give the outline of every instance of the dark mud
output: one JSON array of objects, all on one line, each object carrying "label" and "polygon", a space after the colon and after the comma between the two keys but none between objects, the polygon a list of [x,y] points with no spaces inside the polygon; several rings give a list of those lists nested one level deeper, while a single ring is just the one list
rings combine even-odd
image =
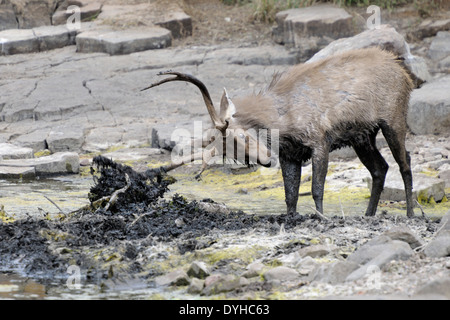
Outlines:
[{"label": "dark mud", "polygon": [[[212,203],[212,200],[196,201],[191,202],[179,195],[174,195],[171,200],[161,199],[174,179],[154,172],[139,173],[127,166],[115,163],[103,157],[97,157],[91,170],[94,175],[95,184],[89,194],[91,205],[58,219],[54,219],[30,217],[10,223],[0,222],[0,271],[14,271],[24,275],[44,280],[67,279],[67,269],[69,265],[76,265],[85,270],[86,280],[96,282],[123,276],[129,277],[135,275],[146,278],[153,277],[161,273],[157,270],[148,270],[140,257],[141,253],[162,242],[174,247],[180,254],[206,248],[215,243],[214,236],[207,238],[210,233],[218,234],[237,231],[242,234],[256,230],[261,230],[265,233],[277,235],[282,229],[288,231],[297,228],[305,228],[313,234],[329,232],[334,229],[346,226],[381,232],[388,226],[402,221],[411,225],[419,226],[423,237],[430,237],[436,230],[438,221],[432,221],[422,218],[408,220],[404,217],[381,215],[375,218],[357,217],[333,217],[323,218],[313,215],[273,215],[267,216],[249,215],[241,211],[222,213],[205,210],[204,203]],[[115,259],[114,272],[111,262]]]}]

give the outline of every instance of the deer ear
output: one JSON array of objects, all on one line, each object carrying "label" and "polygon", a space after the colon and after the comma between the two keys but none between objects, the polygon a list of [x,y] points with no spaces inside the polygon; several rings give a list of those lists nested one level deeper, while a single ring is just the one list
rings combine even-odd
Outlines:
[{"label": "deer ear", "polygon": [[220,108],[220,117],[222,121],[230,120],[232,116],[236,113],[236,109],[234,104],[229,97],[227,92],[225,88],[224,87],[224,92],[221,99]]}]

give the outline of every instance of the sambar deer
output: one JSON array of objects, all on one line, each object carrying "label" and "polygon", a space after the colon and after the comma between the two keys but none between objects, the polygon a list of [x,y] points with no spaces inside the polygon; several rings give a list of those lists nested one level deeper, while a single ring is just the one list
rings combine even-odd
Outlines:
[{"label": "sambar deer", "polygon": [[[200,89],[215,128],[236,143],[258,146],[257,162],[267,165],[273,163],[270,147],[258,142],[254,135],[246,134],[247,130],[256,129],[279,130],[279,159],[284,183],[287,212],[291,214],[296,213],[301,175],[302,163],[311,159],[312,163],[312,195],[318,212],[323,213],[323,203],[324,187],[328,165],[329,152],[345,146],[352,146],[361,161],[369,171],[373,180],[370,199],[365,215],[371,216],[375,215],[387,172],[388,165],[376,147],[376,135],[381,130],[399,167],[404,183],[408,217],[414,217],[412,193],[412,175],[410,165],[410,157],[405,147],[407,128],[406,118],[410,94],[413,88],[413,83],[408,73],[393,54],[377,48],[351,50],[311,63],[296,65],[281,73],[275,74],[269,85],[259,93],[236,99],[233,103],[225,92],[221,99],[220,114],[216,112],[206,87],[202,82],[192,76],[175,72],[161,73],[175,75],[175,77],[165,79],[143,90],[171,81],[187,81],[193,83]],[[203,155],[191,155],[185,161],[192,161]],[[180,166],[177,164],[164,168],[168,170]],[[243,129],[239,135],[235,134],[236,129]],[[226,154],[227,157],[234,158],[236,154]]]}]

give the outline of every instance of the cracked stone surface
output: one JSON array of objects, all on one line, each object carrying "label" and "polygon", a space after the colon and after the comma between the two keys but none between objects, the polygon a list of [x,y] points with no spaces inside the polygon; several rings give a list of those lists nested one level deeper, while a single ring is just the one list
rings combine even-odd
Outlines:
[{"label": "cracked stone surface", "polygon": [[[169,69],[177,69],[197,76],[207,85],[214,100],[217,105],[225,85],[231,95],[258,90],[268,81],[276,70],[281,70],[297,61],[297,55],[280,46],[252,48],[200,47],[183,49],[171,48],[154,51],[145,51],[122,56],[111,56],[101,53],[76,53],[74,45],[33,55],[33,60],[26,55],[4,56],[0,63],[2,71],[0,78],[0,142],[9,142],[32,148],[36,151],[49,148],[55,151],[98,152],[118,145],[139,146],[152,144],[152,130],[167,127],[161,141],[168,140],[173,129],[183,127],[193,132],[193,121],[203,120],[205,128],[209,126],[209,118],[200,93],[194,86],[183,83],[175,83],[141,92],[142,88],[157,80],[157,73]],[[62,135],[58,128],[67,128]]]}]

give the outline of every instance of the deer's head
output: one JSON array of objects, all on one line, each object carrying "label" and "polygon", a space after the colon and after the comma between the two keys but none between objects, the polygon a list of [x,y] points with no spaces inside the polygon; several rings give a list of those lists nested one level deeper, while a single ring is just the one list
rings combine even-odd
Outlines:
[{"label": "deer's head", "polygon": [[209,93],[205,85],[199,80],[191,75],[170,71],[160,73],[157,75],[174,75],[174,77],[164,79],[141,90],[146,90],[165,83],[175,81],[182,81],[189,82],[197,86],[201,92],[207,109],[212,121],[213,127],[218,134],[212,134],[216,146],[217,144],[217,138],[222,139],[222,151],[224,156],[245,164],[256,163],[268,167],[272,166],[276,163],[276,159],[272,156],[272,152],[267,148],[266,144],[261,142],[255,130],[244,130],[235,119],[236,108],[225,89],[221,99],[219,114],[217,113]]}]

